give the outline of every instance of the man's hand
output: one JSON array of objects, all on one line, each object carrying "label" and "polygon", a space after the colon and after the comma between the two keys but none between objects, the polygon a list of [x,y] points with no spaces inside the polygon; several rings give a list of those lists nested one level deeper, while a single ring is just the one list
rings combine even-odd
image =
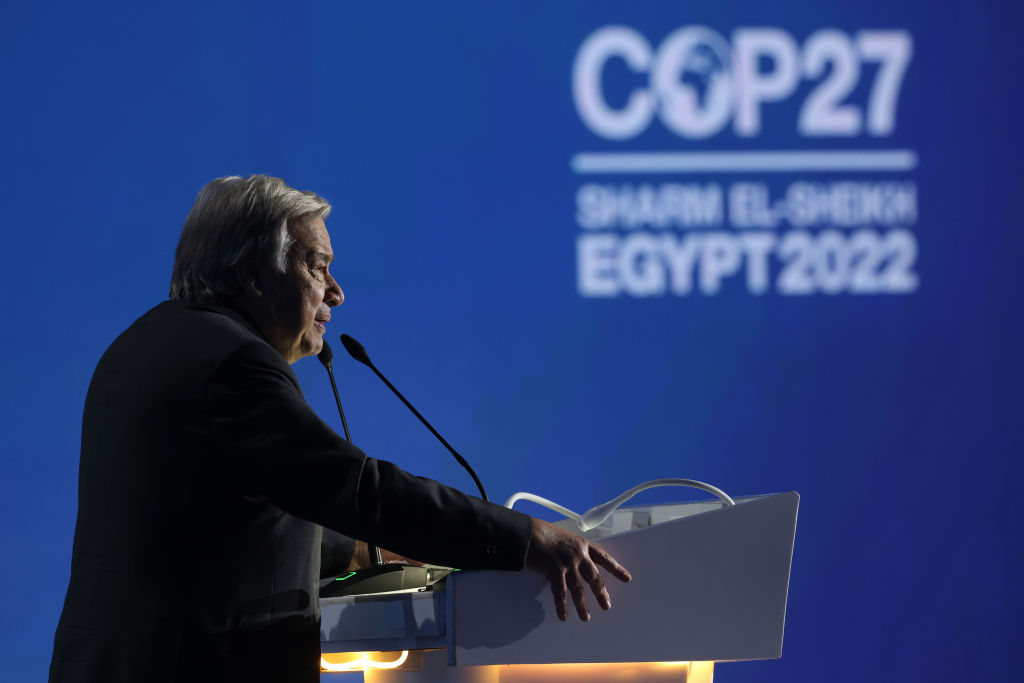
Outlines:
[{"label": "man's hand", "polygon": [[534,517],[532,521],[532,537],[526,560],[527,568],[543,575],[550,581],[557,615],[562,622],[568,619],[567,594],[571,593],[580,620],[589,621],[590,615],[587,603],[585,586],[589,584],[601,607],[606,610],[611,606],[609,595],[597,567],[603,567],[619,580],[626,582],[631,580],[630,573],[600,547],[573,533]]}]

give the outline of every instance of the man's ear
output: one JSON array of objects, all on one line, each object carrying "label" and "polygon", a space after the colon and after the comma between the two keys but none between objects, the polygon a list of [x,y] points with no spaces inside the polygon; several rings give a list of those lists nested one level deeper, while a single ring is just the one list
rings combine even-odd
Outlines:
[{"label": "man's ear", "polygon": [[235,273],[238,283],[240,289],[246,297],[258,298],[262,297],[262,281],[258,267],[253,263],[237,266]]}]

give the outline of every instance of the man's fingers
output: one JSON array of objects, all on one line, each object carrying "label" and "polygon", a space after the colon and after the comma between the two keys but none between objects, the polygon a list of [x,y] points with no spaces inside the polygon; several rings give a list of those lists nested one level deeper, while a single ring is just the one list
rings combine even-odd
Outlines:
[{"label": "man's fingers", "polygon": [[557,617],[562,621],[566,621],[568,617],[567,608],[567,595],[565,575],[563,571],[551,577],[550,583],[555,605]]},{"label": "man's fingers", "polygon": [[607,610],[611,608],[610,596],[606,588],[596,565],[589,560],[585,560],[580,567],[580,575],[590,586],[602,609]]},{"label": "man's fingers", "polygon": [[607,570],[614,576],[620,580],[626,582],[631,581],[631,574],[610,555],[597,545],[589,544],[589,554],[593,561]]},{"label": "man's fingers", "polygon": [[583,621],[589,621],[590,617],[589,608],[587,603],[585,585],[578,572],[574,570],[568,570],[566,577],[566,581],[579,617]]},{"label": "man's fingers", "polygon": [[607,610],[611,605],[610,596],[599,568],[603,567],[619,580],[628,582],[631,578],[630,573],[601,548],[570,532],[535,517],[531,521],[532,529],[531,544],[526,560],[526,567],[547,577],[550,583],[558,618],[563,621],[568,620],[568,602],[570,596],[581,620],[590,621],[590,614],[587,599],[587,589],[592,590],[600,606]]}]

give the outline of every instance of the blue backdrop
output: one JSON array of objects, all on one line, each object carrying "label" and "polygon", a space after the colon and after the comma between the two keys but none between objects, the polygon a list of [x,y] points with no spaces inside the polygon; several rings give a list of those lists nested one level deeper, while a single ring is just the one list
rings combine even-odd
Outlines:
[{"label": "blue backdrop", "polygon": [[[737,496],[797,489],[802,497],[782,660],[718,666],[719,681],[1006,680],[1014,676],[1023,572],[1015,484],[1021,480],[1019,267],[1021,256],[1020,9],[994,1],[741,2],[593,2],[352,6],[326,2],[98,6],[79,3],[24,3],[5,12],[1,42],[4,332],[2,415],[0,680],[43,680],[69,571],[81,412],[89,377],[104,348],[137,317],[165,297],[178,232],[198,188],[215,176],[264,172],[329,198],[337,276],[348,298],[328,330],[359,337],[382,369],[474,464],[495,500],[526,489],[583,510],[642,480],[668,476],[702,478]],[[340,357],[335,366],[354,440],[369,453],[470,491],[472,482],[365,368]],[[314,359],[295,366],[311,403],[330,424],[338,424],[326,378]],[[654,491],[639,502],[669,499]]]}]

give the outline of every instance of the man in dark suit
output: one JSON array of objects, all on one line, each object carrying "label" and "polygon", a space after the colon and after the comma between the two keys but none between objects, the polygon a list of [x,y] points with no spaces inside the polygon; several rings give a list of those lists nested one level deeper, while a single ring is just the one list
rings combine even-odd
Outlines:
[{"label": "man in dark suit", "polygon": [[104,354],[90,384],[83,421],[78,517],[68,592],[55,639],[50,681],[318,681],[319,648],[318,580],[322,571],[337,573],[358,564],[368,541],[407,557],[460,568],[531,569],[549,576],[559,617],[566,618],[568,593],[582,619],[589,618],[584,586],[589,585],[603,608],[610,607],[598,565],[625,581],[629,574],[600,548],[554,526],[407,473],[385,461],[369,458],[320,421],[304,400],[290,363],[319,352],[332,310],[345,296],[328,270],[334,253],[323,220],[331,208],[320,196],[290,188],[277,178],[222,178],[204,186],[186,220],[176,254],[170,298],[138,319]]}]

